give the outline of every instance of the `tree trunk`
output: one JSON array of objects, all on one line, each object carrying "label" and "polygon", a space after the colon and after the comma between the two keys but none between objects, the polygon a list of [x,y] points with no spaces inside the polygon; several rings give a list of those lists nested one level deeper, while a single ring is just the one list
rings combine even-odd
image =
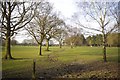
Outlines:
[{"label": "tree trunk", "polygon": [[[11,42],[10,44],[11,40],[10,38],[11,36],[11,30],[10,23],[11,11],[10,12],[11,8],[12,7],[9,7],[9,13],[7,17],[8,17],[7,20],[7,27],[6,40],[5,46],[6,50],[5,51],[6,55],[5,53],[5,59],[10,58],[8,59],[13,59],[11,53],[11,46],[10,48]],[[10,6],[10,2],[8,2],[9,6]]]},{"label": "tree trunk", "polygon": [[46,39],[46,48],[47,46],[46,50],[49,51],[49,41],[50,40]]},{"label": "tree trunk", "polygon": [[62,45],[60,43],[59,47],[62,48]]},{"label": "tree trunk", "polygon": [[40,47],[39,55],[42,56],[42,44],[44,37],[43,33],[42,35],[41,33],[41,37],[39,45],[40,46],[39,49]]},{"label": "tree trunk", "polygon": [[12,59],[14,58],[12,56],[11,53],[10,40],[10,31],[8,30],[7,32],[5,45],[5,51],[6,55],[5,53],[5,59],[9,59],[7,58]]},{"label": "tree trunk", "polygon": [[42,44],[39,45],[40,47],[39,55],[43,56],[42,55]]},{"label": "tree trunk", "polygon": [[106,37],[104,33],[103,38],[103,56],[104,62],[107,62],[106,55]]},{"label": "tree trunk", "polygon": [[59,43],[59,47],[62,48],[62,45],[60,41]]},{"label": "tree trunk", "polygon": [[71,45],[71,48],[73,48],[73,43],[69,44]]}]

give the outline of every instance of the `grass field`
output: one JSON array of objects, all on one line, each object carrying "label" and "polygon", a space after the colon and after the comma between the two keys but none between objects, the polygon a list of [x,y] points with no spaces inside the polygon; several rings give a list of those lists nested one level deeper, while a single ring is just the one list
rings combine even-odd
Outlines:
[{"label": "grass field", "polygon": [[[60,49],[59,47],[50,47],[50,51],[45,51],[46,47],[43,47],[42,52],[43,56],[40,56],[38,55],[39,51],[39,47],[37,46],[12,46],[12,54],[15,59],[16,60],[6,60],[2,59],[2,77],[5,78],[31,78],[32,76],[32,69],[33,59],[36,59],[36,76],[37,78],[44,77],[70,78],[90,78],[94,77],[103,78],[117,78],[118,76],[118,64],[119,66],[118,57],[118,51],[120,48],[114,47],[108,47],[107,50],[107,58],[108,62],[104,63],[103,60],[102,47],[76,47],[72,49],[69,47],[64,47]],[[3,57],[4,55],[4,49],[3,47],[2,56]]]}]

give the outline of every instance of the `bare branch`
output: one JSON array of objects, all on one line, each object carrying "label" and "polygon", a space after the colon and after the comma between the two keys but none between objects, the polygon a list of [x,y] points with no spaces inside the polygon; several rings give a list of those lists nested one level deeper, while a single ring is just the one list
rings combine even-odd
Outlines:
[{"label": "bare branch", "polygon": [[40,43],[37,39],[36,35],[35,35],[33,30],[30,29],[25,27],[25,31],[26,29],[30,35],[35,39],[38,44],[40,44]]},{"label": "bare branch", "polygon": [[101,30],[93,28],[87,27],[83,25],[79,22],[78,24],[77,22],[78,25],[84,28],[97,31],[102,32]]}]

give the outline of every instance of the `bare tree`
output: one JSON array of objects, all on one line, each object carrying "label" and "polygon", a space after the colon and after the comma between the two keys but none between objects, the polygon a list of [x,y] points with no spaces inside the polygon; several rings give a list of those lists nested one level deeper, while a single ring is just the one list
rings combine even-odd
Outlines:
[{"label": "bare tree", "polygon": [[2,37],[6,40],[5,43],[5,49],[6,47],[5,52],[5,59],[10,58],[8,59],[13,59],[12,55],[11,54],[11,50],[10,46],[11,38],[15,33],[17,33],[18,30],[22,28],[32,20],[34,16],[35,12],[35,11],[37,7],[35,5],[38,3],[32,3],[34,2],[29,3],[23,2],[16,2],[13,1],[9,2],[0,2],[0,13],[1,13],[3,14],[0,14],[1,20],[0,19],[1,26],[2,30],[1,28]]},{"label": "bare tree", "polygon": [[[99,27],[98,28],[96,27],[91,27],[89,26],[91,25],[87,26],[86,25],[81,23],[81,21],[77,21],[79,22],[77,24],[83,28],[86,29],[99,32],[102,34],[103,40],[103,58],[105,63],[107,61],[106,56],[106,47],[107,39],[106,41],[108,34],[109,34],[114,31],[116,31],[118,27],[113,25],[112,27],[112,23],[114,24],[116,23],[115,21],[115,17],[113,17],[112,13],[111,15],[111,10],[114,10],[114,7],[112,2],[88,2],[90,3],[86,2],[84,4],[83,2],[81,7],[80,5],[79,7],[83,9],[83,13],[87,15],[84,16],[88,16],[86,18],[89,22],[92,21],[96,23],[98,23]],[[80,4],[82,4],[80,3],[78,3]],[[111,25],[109,25],[110,23]]]},{"label": "bare tree", "polygon": [[36,15],[34,19],[30,24],[28,24],[30,25],[25,28],[29,33],[36,41],[39,45],[40,47],[39,55],[42,55],[42,51],[41,53],[42,47],[42,43],[43,41],[46,37],[47,35],[47,40],[49,36],[49,32],[53,29],[52,28],[57,26],[57,25],[61,24],[61,23],[58,18],[52,11],[53,10],[51,5],[49,5],[51,4],[47,2],[43,2],[41,6],[38,7],[40,8],[36,11]]},{"label": "bare tree", "polygon": [[67,32],[65,24],[64,26],[61,26],[58,28],[56,36],[53,37],[59,42],[59,47],[62,48],[63,42],[64,41],[66,36],[67,36]]},{"label": "bare tree", "polygon": [[58,18],[55,18],[53,19],[54,21],[53,20],[54,24],[52,23],[53,24],[49,23],[48,22],[49,26],[53,27],[52,28],[46,35],[46,48],[47,46],[46,50],[49,51],[49,41],[51,38],[55,38],[58,34],[61,34],[59,27],[59,26],[63,26],[64,25],[64,21],[63,20]]},{"label": "bare tree", "polygon": [[116,26],[119,26],[120,28],[120,2],[115,2],[111,4],[114,6],[114,9],[110,9],[111,14],[112,14],[116,21]]},{"label": "bare tree", "polygon": [[81,35],[81,30],[82,32],[81,28],[78,28],[71,25],[67,25],[67,32],[68,36],[66,38],[67,41],[67,38],[70,43],[71,48],[73,48],[74,44],[75,46],[75,41],[78,39],[74,37],[80,35]]}]

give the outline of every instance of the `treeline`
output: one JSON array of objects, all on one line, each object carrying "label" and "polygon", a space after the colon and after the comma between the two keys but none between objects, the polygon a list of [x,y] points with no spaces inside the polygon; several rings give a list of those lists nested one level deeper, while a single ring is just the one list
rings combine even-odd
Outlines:
[{"label": "treeline", "polygon": [[[111,47],[119,47],[120,45],[119,39],[120,41],[119,37],[120,33],[112,33],[107,36],[107,41],[106,46]],[[98,35],[88,36],[86,39],[87,45],[92,46],[102,46],[102,42],[103,44],[102,39],[103,39],[101,34],[96,34]]]},{"label": "treeline", "polygon": [[[110,47],[113,46],[111,47],[116,46],[114,47],[118,46],[119,47],[120,46],[119,37],[120,33],[112,33],[107,36],[107,41],[106,46]],[[90,46],[102,46],[102,42],[103,44],[102,39],[103,39],[101,34],[96,34],[98,35],[95,35],[87,37],[86,41],[87,39],[87,44]]]},{"label": "treeline", "polygon": [[85,35],[79,34],[75,35],[73,35],[69,37],[66,37],[64,41],[64,45],[72,46],[71,47],[71,48],[75,46],[81,46],[86,45],[86,40],[84,36]]},{"label": "treeline", "polygon": [[[20,44],[17,40],[13,39],[14,40],[11,40],[10,44],[11,42],[11,46],[17,45],[24,46],[37,46],[39,45],[33,42],[28,41],[30,40],[24,40],[28,42],[24,42],[24,41],[21,43]],[[2,47],[3,46],[5,46],[5,40],[0,37]]]},{"label": "treeline", "polygon": [[[102,42],[103,44],[102,39],[103,39],[101,34],[95,34],[97,35],[88,36],[86,39],[83,34],[76,34],[78,35],[73,35],[69,37],[66,37],[65,40],[64,40],[62,45],[71,46],[71,47],[80,46],[102,46]],[[105,44],[109,47],[119,47],[120,45],[120,37],[119,39],[120,33],[112,33],[108,35],[107,40],[107,44]],[[38,46],[38,44],[34,42],[32,42],[29,40],[24,40],[23,43],[19,43],[15,40],[11,40],[11,45],[15,45],[30,46]],[[4,46],[5,45],[5,41],[3,39],[2,41],[2,45]],[[51,46],[56,46],[58,45],[51,44]],[[43,44],[44,46],[47,44]]]},{"label": "treeline", "polygon": [[[17,40],[12,40],[10,41],[11,45],[18,45],[19,44]],[[4,39],[0,37],[1,45],[4,46],[5,46],[5,40]]]},{"label": "treeline", "polygon": [[[95,35],[89,36],[85,39],[84,35],[80,34],[82,35],[76,35],[69,37],[66,38],[64,42],[64,45],[67,45],[72,47],[75,46],[102,46],[103,41],[102,43],[103,40],[101,39],[103,39],[101,34],[97,34]],[[107,42],[106,46],[111,47],[119,47],[120,45],[120,41],[119,43],[120,39],[119,40],[120,33],[112,33],[108,35],[107,38]]]}]

